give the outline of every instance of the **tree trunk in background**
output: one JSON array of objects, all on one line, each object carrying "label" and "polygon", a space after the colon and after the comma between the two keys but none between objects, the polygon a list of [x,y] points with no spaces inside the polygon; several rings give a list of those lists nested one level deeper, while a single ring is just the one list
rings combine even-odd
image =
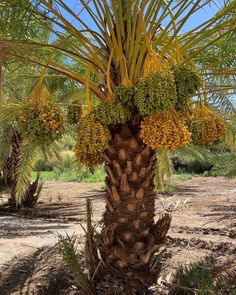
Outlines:
[{"label": "tree trunk in background", "polygon": [[9,200],[9,203],[12,208],[16,208],[17,206],[15,198],[17,179],[17,168],[19,163],[20,157],[20,148],[22,140],[21,135],[16,131],[13,136],[12,138],[11,149],[11,153],[9,157],[9,163],[10,163],[9,167],[11,167],[10,172],[11,170],[11,196]]},{"label": "tree trunk in background", "polygon": [[8,156],[4,162],[4,168],[3,172],[5,185],[10,187],[11,185],[12,177],[11,173],[12,167],[12,157],[10,156]]},{"label": "tree trunk in background", "polygon": [[139,119],[135,118],[130,125],[123,125],[111,131],[112,133],[112,140],[110,146],[105,155],[107,176],[106,181],[106,210],[104,216],[104,225],[101,235],[101,245],[100,249],[103,261],[116,273],[123,274],[124,278],[128,279],[128,285],[131,290],[139,290],[141,294],[145,294],[146,287],[151,285],[154,281],[155,277],[150,270],[150,261],[156,251],[157,252],[166,235],[169,228],[171,219],[169,215],[163,215],[156,224],[154,223],[155,205],[155,197],[153,180],[154,178],[155,156],[155,152],[145,145],[139,137]]}]

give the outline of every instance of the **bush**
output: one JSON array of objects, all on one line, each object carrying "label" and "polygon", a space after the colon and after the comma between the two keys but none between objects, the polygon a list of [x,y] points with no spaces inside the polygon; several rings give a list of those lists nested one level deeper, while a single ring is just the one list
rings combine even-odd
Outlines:
[{"label": "bush", "polygon": [[35,169],[35,171],[39,172],[42,171],[53,171],[53,163],[49,162],[46,158],[40,158],[37,162]]},{"label": "bush", "polygon": [[171,294],[180,295],[189,295],[193,294],[200,295],[236,295],[236,288],[235,277],[228,275],[220,275],[216,277],[212,274],[212,270],[208,263],[204,261],[199,261],[187,267],[181,266],[177,271],[176,275],[176,279],[171,290]]}]

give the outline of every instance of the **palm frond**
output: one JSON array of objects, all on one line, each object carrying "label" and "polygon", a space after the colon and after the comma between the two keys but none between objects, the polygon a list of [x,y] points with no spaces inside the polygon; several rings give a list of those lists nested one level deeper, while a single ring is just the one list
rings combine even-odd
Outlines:
[{"label": "palm frond", "polygon": [[185,162],[187,163],[196,160],[200,162],[205,162],[209,154],[209,150],[207,148],[193,145],[190,145],[184,148],[178,149],[175,152],[171,153],[171,157],[177,157],[182,159],[184,163]]},{"label": "palm frond", "polygon": [[19,162],[17,168],[17,173],[16,171],[17,176],[16,185],[16,202],[20,204],[24,195],[26,191],[31,178],[32,173],[36,163],[38,154],[38,146],[24,142],[23,142],[20,148]]},{"label": "palm frond", "polygon": [[232,95],[231,96],[231,92],[228,92],[227,90],[225,91],[214,92],[214,94],[210,95],[209,99],[209,103],[218,109],[222,110],[227,114],[235,114],[236,112],[236,106],[234,97],[233,97],[236,93]]},{"label": "palm frond", "polygon": [[[85,73],[78,73],[73,69],[73,65],[81,61],[85,69],[91,68],[92,78],[89,82],[89,89],[102,100],[106,100],[109,92],[113,91],[115,85],[123,83],[136,83],[142,75],[142,70],[145,58],[151,47],[161,50],[165,54],[169,55],[175,59],[180,50],[182,62],[198,61],[199,54],[214,46],[220,40],[231,33],[235,28],[234,18],[236,6],[235,1],[228,1],[224,3],[217,1],[188,0],[174,1],[156,0],[124,1],[80,1],[84,13],[76,12],[63,0],[48,1],[44,0],[34,0],[27,8],[27,13],[31,13],[34,20],[52,32],[56,39],[55,44],[50,44],[28,40],[24,41],[7,39],[0,41],[0,47],[5,47],[7,56],[31,62],[48,68],[77,81],[82,84],[86,85]],[[183,33],[183,28],[192,17],[211,3],[217,7],[217,13],[205,22],[189,32]],[[49,62],[47,57],[54,52],[62,56],[64,61],[70,60],[69,64],[65,65],[52,58]],[[111,68],[107,73],[107,67],[112,50],[114,51],[111,60]],[[69,22],[63,11],[74,20]],[[9,6],[5,0],[3,9],[7,10]],[[26,10],[26,6],[21,6],[21,9]],[[42,21],[44,19],[49,21]]]},{"label": "palm frond", "polygon": [[11,125],[7,124],[2,128],[0,128],[0,171],[2,166],[5,160],[9,155],[10,153],[11,143],[11,139],[14,132],[14,130]]},{"label": "palm frond", "polygon": [[61,156],[59,152],[60,149],[59,144],[60,146],[60,142],[53,142],[49,144],[42,144],[39,146],[40,150],[45,158],[52,158],[54,157],[58,159],[59,160],[61,160]]},{"label": "palm frond", "polygon": [[4,128],[4,126],[10,122],[12,122],[16,121],[19,114],[20,108],[21,110],[21,104],[14,103],[11,103],[7,104],[1,105],[0,112],[0,128]]},{"label": "palm frond", "polygon": [[172,161],[171,160],[167,152],[163,149],[159,149],[157,152],[157,159],[156,163],[155,174],[154,183],[156,192],[163,192],[165,188],[165,183],[170,181],[173,175],[174,170]]},{"label": "palm frond", "polygon": [[230,179],[236,177],[236,153],[234,152],[216,152],[208,155],[208,161],[214,165],[214,169],[220,171],[223,176]]},{"label": "palm frond", "polygon": [[69,236],[68,233],[65,237],[61,235],[59,235],[59,244],[58,242],[59,253],[61,256],[65,261],[69,267],[70,269],[75,275],[81,288],[85,291],[85,294],[94,294],[93,289],[92,283],[84,272],[82,268],[80,258],[78,252],[77,254],[76,246],[77,240],[76,236]]}]

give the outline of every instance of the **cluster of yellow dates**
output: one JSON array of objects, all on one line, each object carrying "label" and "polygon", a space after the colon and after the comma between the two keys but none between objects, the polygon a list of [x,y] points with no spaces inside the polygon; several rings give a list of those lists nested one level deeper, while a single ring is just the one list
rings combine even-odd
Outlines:
[{"label": "cluster of yellow dates", "polygon": [[[223,119],[209,106],[205,104],[196,104],[195,109],[192,109],[191,104],[193,104],[192,98],[201,85],[201,80],[200,75],[196,72],[194,68],[188,65],[174,65],[158,53],[147,56],[144,66],[144,79],[150,79],[151,82],[154,77],[160,77],[165,78],[167,74],[173,72],[174,78],[176,99],[173,99],[175,92],[168,91],[164,94],[154,101],[150,98],[156,93],[160,95],[162,88],[155,90],[149,91],[149,96],[145,97],[142,93],[142,106],[137,105],[142,115],[146,114],[141,124],[141,129],[140,136],[145,144],[154,149],[163,148],[167,151],[174,151],[175,149],[183,147],[191,143],[203,146],[209,146],[224,140],[226,133],[226,125]],[[154,109],[158,104],[158,109]],[[185,116],[189,117],[188,121]],[[156,84],[156,80],[152,87]],[[142,80],[139,84],[142,85]],[[137,97],[141,95],[139,93]]]},{"label": "cluster of yellow dates", "polygon": [[30,141],[39,144],[49,144],[56,140],[60,139],[62,137],[64,130],[64,117],[61,112],[59,105],[55,103],[55,102],[51,94],[46,85],[39,80],[34,87],[30,94],[21,105],[19,114],[18,115],[18,129],[21,134]]},{"label": "cluster of yellow dates", "polygon": [[143,142],[153,149],[163,148],[167,151],[173,151],[179,148],[186,146],[191,143],[201,146],[211,146],[224,140],[227,132],[226,122],[214,111],[214,109],[207,105],[200,105],[195,108],[187,121],[183,120],[179,114],[174,110],[170,110],[158,113],[144,118],[141,127],[140,137],[142,138]]},{"label": "cluster of yellow dates", "polygon": [[172,151],[178,148],[183,147],[191,143],[191,134],[180,118],[175,110],[170,110],[168,111],[161,112],[157,114],[145,117],[141,125],[141,130],[140,135],[144,143],[153,149],[163,148],[168,151]]},{"label": "cluster of yellow dates", "polygon": [[60,112],[59,107],[55,104],[51,104],[47,106],[42,107],[41,109],[35,108],[35,106],[25,104],[22,107],[18,120],[18,128],[21,134],[26,138],[32,142],[40,143],[44,144],[46,143],[50,143],[61,138],[63,134],[64,130],[64,116]]},{"label": "cluster of yellow dates", "polygon": [[198,105],[193,112],[193,113],[189,122],[189,127],[192,134],[193,143],[197,145],[206,146],[210,146],[217,143],[221,142],[225,138],[227,130],[226,125],[224,121],[210,106],[206,105]]},{"label": "cluster of yellow dates", "polygon": [[[222,118],[210,107],[206,105],[195,104],[195,109],[192,108],[193,103],[192,98],[200,88],[202,82],[200,76],[194,68],[188,65],[178,65],[168,59],[159,53],[154,53],[147,55],[144,65],[143,77],[134,85],[120,85],[115,88],[116,101],[106,102],[101,103],[93,112],[85,116],[82,116],[79,122],[76,147],[76,155],[79,162],[91,168],[103,162],[102,154],[108,146],[111,136],[109,128],[114,125],[123,124],[130,120],[133,112],[141,115],[142,120],[140,128],[140,136],[144,143],[155,150],[161,148],[169,152],[186,146],[192,143],[197,145],[208,146],[223,140],[226,134],[226,126]],[[71,120],[75,122],[81,115],[81,109],[78,105],[76,110],[73,105]]]},{"label": "cluster of yellow dates", "polygon": [[78,129],[76,145],[75,150],[76,156],[79,162],[84,165],[91,168],[101,163],[102,161],[102,154],[107,147],[108,143],[111,139],[111,135],[109,129],[104,125],[95,120],[94,115],[90,114],[81,119]]}]

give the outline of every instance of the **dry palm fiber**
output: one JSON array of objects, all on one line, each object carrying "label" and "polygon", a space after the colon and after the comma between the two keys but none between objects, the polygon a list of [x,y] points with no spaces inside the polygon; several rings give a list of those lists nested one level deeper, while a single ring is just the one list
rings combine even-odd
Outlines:
[{"label": "dry palm fiber", "polygon": [[60,109],[58,106],[53,100],[52,96],[49,91],[45,85],[41,83],[37,83],[30,95],[25,101],[22,106],[19,116],[18,125],[19,130],[23,137],[27,138],[30,141],[39,143],[49,143],[60,138],[62,136],[64,129],[64,116],[60,113]]},{"label": "dry palm fiber", "polygon": [[105,125],[110,125],[123,124],[128,121],[131,117],[131,113],[128,107],[126,107],[119,102],[104,102],[106,103],[101,103],[96,109],[94,112],[95,119]]},{"label": "dry palm fiber", "polygon": [[191,99],[196,93],[200,88],[201,84],[201,78],[200,76],[194,68],[189,65],[179,65],[181,66],[177,66],[174,70],[174,76],[176,85],[177,95],[177,100],[176,107],[175,107],[178,111],[182,111],[185,112],[187,107],[191,103]]},{"label": "dry palm fiber", "polygon": [[173,73],[170,71],[166,71],[162,73],[155,73],[151,76],[140,79],[136,86],[134,100],[137,107],[141,115],[151,115],[158,112],[163,111],[174,108],[176,104],[177,98],[176,88]]},{"label": "dry palm fiber", "polygon": [[33,106],[34,108],[39,110],[47,106],[52,102],[53,102],[53,98],[50,92],[45,84],[44,84],[40,81],[38,81],[31,92],[29,96],[26,100],[29,104]]},{"label": "dry palm fiber", "polygon": [[88,167],[94,167],[102,162],[102,155],[105,150],[106,149],[111,138],[111,135],[108,128],[99,122],[97,122],[92,114],[90,114],[81,119],[78,129],[76,145],[75,150],[76,156],[78,161]]},{"label": "dry palm fiber", "polygon": [[72,125],[77,124],[79,123],[82,113],[82,104],[78,98],[76,93],[75,92],[72,96],[71,100],[67,108],[67,119],[68,123]]},{"label": "dry palm fiber", "polygon": [[188,123],[190,127],[190,131],[192,132],[193,143],[196,145],[205,146],[210,146],[224,140],[226,135],[227,129],[226,125],[222,117],[221,117],[215,112],[213,108],[208,105],[199,104],[196,107],[191,118],[190,122]]},{"label": "dry palm fiber", "polygon": [[134,94],[134,86],[122,85],[120,85],[115,87],[115,96],[120,100],[122,104],[129,106],[131,106],[133,104]]},{"label": "dry palm fiber", "polygon": [[155,115],[145,117],[141,125],[141,131],[140,135],[144,143],[153,149],[163,148],[167,151],[172,151],[178,148],[183,147],[187,145],[191,142],[191,134],[180,118],[175,110],[171,110],[153,114]]}]

